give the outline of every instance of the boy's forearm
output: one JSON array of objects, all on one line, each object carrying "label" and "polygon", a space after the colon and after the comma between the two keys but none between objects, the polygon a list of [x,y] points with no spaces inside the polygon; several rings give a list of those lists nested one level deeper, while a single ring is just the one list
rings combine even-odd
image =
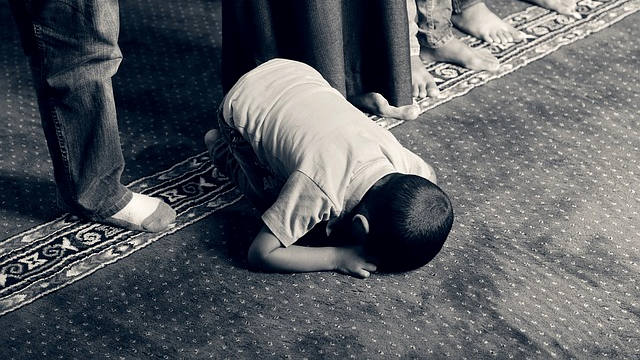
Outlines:
[{"label": "boy's forearm", "polygon": [[283,247],[278,239],[265,226],[256,237],[249,250],[249,262],[254,266],[264,271],[285,272],[299,272],[330,271],[336,269],[337,259],[339,255],[339,249],[334,247],[309,247],[292,245],[288,247]]},{"label": "boy's forearm", "polygon": [[282,247],[275,250],[268,255],[265,259],[264,265],[267,265],[263,270],[279,272],[304,272],[327,271],[335,270],[338,248],[332,247],[309,247],[292,245],[286,248]]}]

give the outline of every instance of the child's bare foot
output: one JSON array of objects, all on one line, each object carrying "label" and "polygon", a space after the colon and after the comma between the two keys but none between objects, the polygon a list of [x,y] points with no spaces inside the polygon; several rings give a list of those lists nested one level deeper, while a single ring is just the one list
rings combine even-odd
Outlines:
[{"label": "child's bare foot", "polygon": [[571,16],[577,19],[582,19],[581,15],[577,11],[577,0],[527,0],[534,4],[557,12],[561,14]]},{"label": "child's bare foot", "polygon": [[459,39],[454,38],[438,48],[431,48],[423,47],[421,50],[421,55],[423,59],[453,63],[473,70],[479,70],[496,71],[499,66],[499,62],[497,58],[491,54],[490,50],[484,49],[479,49],[471,48]]},{"label": "child's bare foot", "polygon": [[419,55],[411,57],[412,90],[412,96],[415,97],[423,98],[427,96],[434,98],[439,97],[440,93],[434,79],[426,69]]},{"label": "child's bare foot", "polygon": [[133,193],[133,197],[125,207],[112,216],[100,221],[104,223],[124,228],[130,230],[134,230],[152,232],[159,232],[165,230],[175,221],[176,213],[170,206],[160,199],[137,193]]},{"label": "child's bare foot", "polygon": [[381,94],[372,92],[350,98],[349,101],[357,107],[372,114],[387,117],[391,117],[406,120],[415,120],[420,114],[420,109],[419,105],[415,104],[396,107],[389,104],[389,103]]},{"label": "child's bare foot", "polygon": [[[452,14],[451,19],[452,23],[459,29],[473,36],[490,43],[501,43],[503,44],[522,41],[527,36],[513,27],[501,19],[487,7],[484,3],[481,2],[464,9],[461,14]],[[571,1],[569,0],[538,0],[541,1]]]},{"label": "child's bare foot", "polygon": [[215,145],[216,141],[220,138],[219,130],[215,129],[211,129],[206,133],[204,138],[204,142],[208,151],[211,152],[211,151]]}]

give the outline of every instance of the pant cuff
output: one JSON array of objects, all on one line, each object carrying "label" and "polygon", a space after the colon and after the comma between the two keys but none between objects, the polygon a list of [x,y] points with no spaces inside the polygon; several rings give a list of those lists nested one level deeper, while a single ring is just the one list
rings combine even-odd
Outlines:
[{"label": "pant cuff", "polygon": [[122,190],[119,194],[115,196],[116,201],[112,204],[108,204],[108,202],[105,202],[106,206],[105,210],[99,211],[94,214],[90,214],[87,216],[93,220],[98,220],[102,219],[107,218],[115,214],[119,211],[123,209],[131,200],[133,196],[133,192],[126,187],[122,186]]},{"label": "pant cuff", "polygon": [[481,0],[470,0],[466,1],[462,0],[464,1],[454,1],[453,7],[453,11],[455,14],[459,14],[463,12],[466,9],[470,7],[479,3],[483,3],[485,1]]},{"label": "pant cuff", "polygon": [[425,37],[425,44],[421,44],[427,47],[432,49],[436,49],[439,48],[443,46],[454,38],[453,32],[449,28],[442,36],[438,36],[438,37],[434,39],[430,39],[427,37]]}]

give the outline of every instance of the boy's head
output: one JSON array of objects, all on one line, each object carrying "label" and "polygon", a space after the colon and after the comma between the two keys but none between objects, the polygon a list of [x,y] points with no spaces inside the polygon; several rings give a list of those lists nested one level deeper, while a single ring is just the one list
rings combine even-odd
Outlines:
[{"label": "boy's head", "polygon": [[450,231],[454,216],[449,198],[439,187],[430,181],[418,176],[393,173],[378,181],[365,195],[356,209],[352,221],[352,230],[357,233],[366,234],[365,251],[376,259],[377,266],[383,271],[408,271],[422,266],[431,260],[441,249]]}]

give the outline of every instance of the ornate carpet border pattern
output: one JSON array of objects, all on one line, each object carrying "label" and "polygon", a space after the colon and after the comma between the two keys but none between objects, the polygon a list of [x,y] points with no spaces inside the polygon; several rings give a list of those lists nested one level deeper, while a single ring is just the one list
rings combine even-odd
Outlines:
[{"label": "ornate carpet border pattern", "polygon": [[[426,64],[427,69],[434,77],[441,92],[441,97],[437,99],[426,98],[418,101],[422,112],[429,110],[453,99],[464,95],[473,89],[490,81],[506,75],[555,51],[562,46],[567,45],[584,38],[609,26],[636,12],[640,9],[640,0],[623,0],[619,1],[603,0],[583,0],[578,2],[578,12],[582,15],[582,19],[578,20],[572,17],[566,16],[538,7],[532,6],[521,12],[508,16],[505,20],[519,30],[527,34],[529,38],[519,43],[491,45],[470,36],[465,37],[463,41],[472,47],[487,48],[500,60],[500,66],[497,72],[477,71],[468,70],[459,66],[445,63],[436,63]],[[373,117],[377,123],[387,128],[392,128],[403,123],[403,120],[389,118]]]},{"label": "ornate carpet border pattern", "polygon": [[241,195],[231,183],[212,166],[206,152],[187,159],[167,170],[136,181],[128,186],[133,190],[161,198],[173,207],[178,214],[175,226],[165,232],[152,234],[125,230],[109,226],[80,220],[68,214],[5,240],[0,245],[0,316],[18,308],[91,274],[99,269],[117,261],[150,244],[240,200]]},{"label": "ornate carpet border pattern", "polygon": [[[80,220],[68,214],[4,240],[0,241],[0,316],[26,305],[44,296],[91,274],[99,269],[117,261],[150,244],[240,200],[242,196],[229,181],[212,166],[206,153],[201,153],[185,160],[162,172],[137,180],[129,185],[132,190],[159,197],[176,209],[178,216],[174,227],[164,232],[155,234],[135,232]],[[491,51],[499,58],[502,64],[498,72],[493,73],[472,71],[450,64],[430,64],[426,67],[434,75],[443,95],[438,99],[425,99],[419,102],[423,112],[442,104],[492,80],[503,76],[566,45],[607,27],[640,9],[640,0],[617,0],[609,1],[581,0],[579,4],[579,10],[584,19],[578,20],[535,7],[507,17],[510,23],[532,37],[517,44],[495,45],[490,46]],[[373,117],[375,121],[382,126],[392,128],[403,122],[392,119]],[[473,47],[486,47],[490,45],[469,37],[464,40]]]}]

